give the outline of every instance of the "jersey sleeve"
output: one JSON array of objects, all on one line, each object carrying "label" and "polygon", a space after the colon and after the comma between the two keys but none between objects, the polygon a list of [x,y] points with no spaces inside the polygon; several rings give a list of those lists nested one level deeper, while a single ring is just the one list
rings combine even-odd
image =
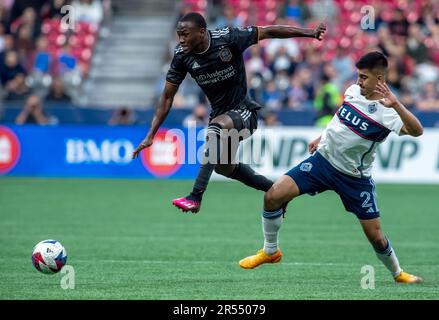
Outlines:
[{"label": "jersey sleeve", "polygon": [[401,135],[401,129],[403,125],[403,122],[400,117],[398,113],[392,108],[386,108],[383,114],[383,124],[385,127],[399,135]]},{"label": "jersey sleeve", "polygon": [[353,99],[351,98],[358,97],[360,94],[360,87],[356,84],[354,84],[347,88],[347,90],[345,92],[344,97],[348,99]]},{"label": "jersey sleeve", "polygon": [[252,45],[258,43],[259,33],[258,27],[254,26],[248,26],[250,27],[238,28],[230,28],[230,36],[231,40],[239,49],[242,52]]},{"label": "jersey sleeve", "polygon": [[177,53],[174,56],[169,69],[166,76],[166,81],[176,85],[180,85],[184,79],[187,73],[187,70],[183,62],[182,55]]}]

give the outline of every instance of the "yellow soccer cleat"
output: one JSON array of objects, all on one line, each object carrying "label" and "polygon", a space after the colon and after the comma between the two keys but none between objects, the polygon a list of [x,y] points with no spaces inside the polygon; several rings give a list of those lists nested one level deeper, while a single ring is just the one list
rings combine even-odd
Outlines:
[{"label": "yellow soccer cleat", "polygon": [[399,275],[394,278],[395,282],[400,283],[421,283],[423,282],[423,278],[407,273],[403,271],[402,271]]},{"label": "yellow soccer cleat", "polygon": [[278,249],[278,250],[275,254],[271,255],[266,254],[263,249],[260,249],[256,254],[256,255],[249,256],[241,260],[239,263],[240,266],[245,269],[252,269],[257,267],[262,264],[267,263],[277,263],[281,260],[282,256],[280,249]]}]

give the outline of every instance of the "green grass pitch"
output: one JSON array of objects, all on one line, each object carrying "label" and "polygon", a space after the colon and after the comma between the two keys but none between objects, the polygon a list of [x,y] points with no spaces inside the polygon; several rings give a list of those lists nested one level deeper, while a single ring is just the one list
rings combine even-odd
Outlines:
[{"label": "green grass pitch", "polygon": [[[185,195],[191,189],[192,181],[159,180],[32,179],[3,177],[0,181],[0,299],[270,299],[438,299],[439,275],[439,213],[437,207],[438,185],[381,185],[377,187],[384,231],[391,240],[403,268],[424,277],[426,283],[419,285],[396,285],[387,271],[378,260],[363,234],[355,216],[345,212],[342,204],[335,193],[327,192],[315,197],[303,196],[290,203],[286,219],[281,231],[280,241],[284,256],[280,264],[266,265],[254,270],[242,270],[237,262],[245,256],[255,253],[262,245],[261,220],[260,214],[263,194],[237,183],[211,182],[199,214],[184,214],[170,205],[172,198]],[[75,289],[63,290],[60,285],[62,274],[48,276],[37,272],[31,264],[31,250],[37,242],[50,238],[57,239],[67,248],[68,262],[75,269]],[[363,276],[360,269],[365,265],[375,266],[375,289],[362,289],[360,283]]]}]

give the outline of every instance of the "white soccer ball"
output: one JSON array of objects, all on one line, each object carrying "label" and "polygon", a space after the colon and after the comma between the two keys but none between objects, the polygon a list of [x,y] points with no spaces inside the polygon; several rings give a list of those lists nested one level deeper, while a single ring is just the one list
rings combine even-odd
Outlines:
[{"label": "white soccer ball", "polygon": [[33,264],[37,270],[43,273],[48,274],[53,274],[59,272],[63,267],[66,263],[67,259],[67,254],[65,249],[61,243],[55,240],[49,239],[40,242],[35,246],[32,255],[32,260]]}]

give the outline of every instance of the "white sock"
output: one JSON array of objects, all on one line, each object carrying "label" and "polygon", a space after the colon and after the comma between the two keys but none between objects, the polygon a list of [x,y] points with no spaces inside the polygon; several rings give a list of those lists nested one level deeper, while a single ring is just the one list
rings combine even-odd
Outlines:
[{"label": "white sock", "polygon": [[387,244],[386,248],[382,251],[375,249],[376,254],[379,260],[381,260],[388,270],[392,273],[393,277],[395,277],[399,275],[402,271],[400,267],[399,262],[389,240],[386,237],[387,241]]},{"label": "white sock", "polygon": [[264,210],[262,217],[262,224],[264,236],[264,252],[268,254],[268,255],[272,255],[277,252],[278,248],[278,233],[283,221],[283,209],[279,209],[274,211],[270,211]]}]

